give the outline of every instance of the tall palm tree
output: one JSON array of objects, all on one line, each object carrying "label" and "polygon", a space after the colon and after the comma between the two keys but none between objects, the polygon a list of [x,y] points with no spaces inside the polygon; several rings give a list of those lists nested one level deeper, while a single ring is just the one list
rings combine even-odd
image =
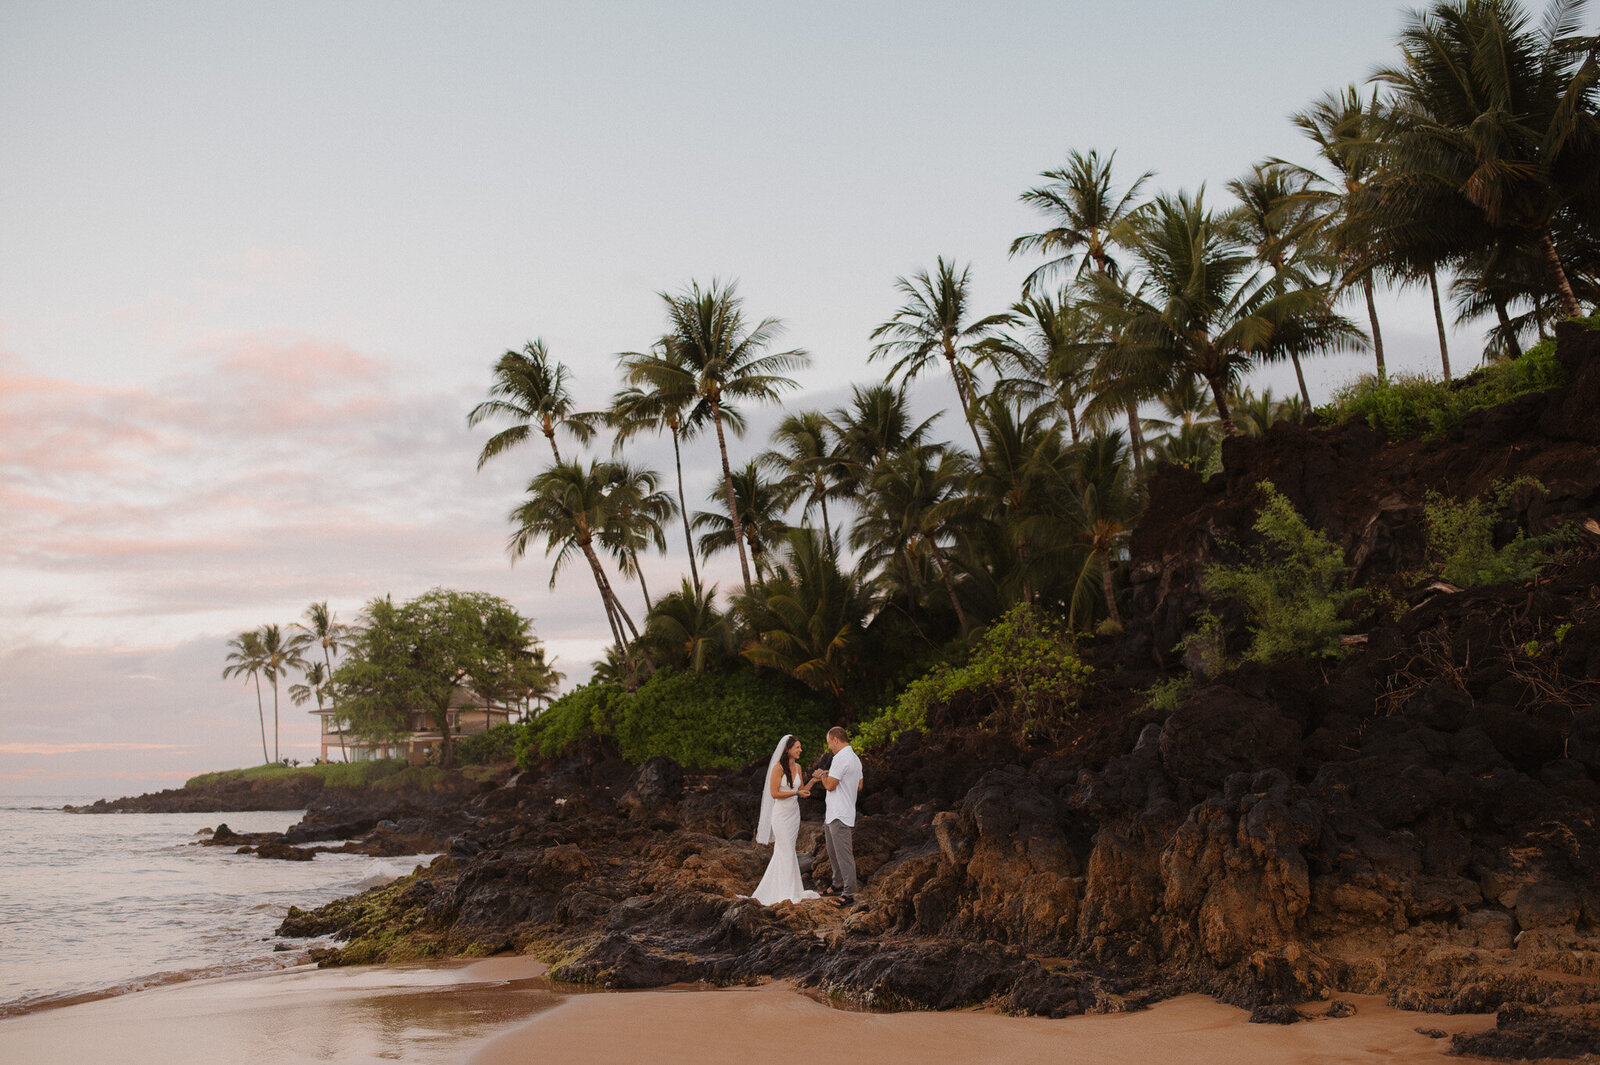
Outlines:
[{"label": "tall palm tree", "polygon": [[[698,511],[691,522],[694,529],[705,530],[700,537],[699,544],[702,557],[708,559],[715,553],[734,547],[737,536],[748,550],[758,582],[767,566],[769,549],[787,534],[789,527],[782,517],[786,504],[785,497],[779,483],[763,478],[758,462],[752,461],[731,474],[736,504],[737,524],[717,511]],[[717,485],[707,496],[710,501],[717,502],[723,486]]]},{"label": "tall palm tree", "polygon": [[872,330],[871,339],[880,341],[869,354],[869,361],[894,358],[887,380],[908,383],[942,357],[954,381],[964,419],[971,430],[975,446],[982,449],[971,411],[976,394],[974,368],[977,357],[975,349],[997,329],[1011,323],[1010,314],[998,314],[970,320],[970,266],[956,272],[956,264],[938,257],[933,275],[924,270],[909,278],[896,278],[895,287],[907,300],[890,319]]},{"label": "tall palm tree", "polygon": [[489,399],[476,405],[468,415],[468,426],[474,427],[491,418],[504,418],[512,423],[489,438],[481,451],[477,465],[479,470],[493,457],[530,439],[536,430],[547,438],[556,462],[563,462],[556,439],[557,430],[565,430],[580,442],[587,442],[592,436],[597,415],[578,411],[571,396],[567,367],[551,360],[543,340],[528,341],[521,351],[506,351],[495,364]]},{"label": "tall palm tree", "polygon": [[835,452],[838,461],[834,476],[845,498],[854,497],[865,487],[878,463],[899,452],[921,446],[926,440],[936,416],[914,424],[904,387],[888,384],[854,385],[852,400],[848,406],[834,409],[828,416],[835,432]]},{"label": "tall palm tree", "polygon": [[833,535],[827,507],[828,498],[839,498],[841,489],[836,476],[841,461],[835,446],[836,428],[822,411],[806,410],[787,416],[773,432],[771,439],[775,446],[758,456],[757,462],[763,467],[779,475],[778,489],[786,507],[801,503],[801,520],[806,521],[814,507],[820,509],[825,535]]},{"label": "tall palm tree", "polygon": [[260,670],[272,685],[274,696],[274,721],[273,762],[281,761],[279,749],[279,713],[278,682],[281,677],[286,677],[291,669],[303,669],[305,662],[302,652],[310,639],[306,634],[300,633],[286,638],[278,624],[265,624],[258,630],[262,655]]},{"label": "tall palm tree", "polygon": [[[326,663],[312,659],[303,666],[304,681],[289,686],[287,691],[292,703],[298,707],[314,698],[320,715],[324,707],[324,702],[331,674]],[[340,726],[341,752],[346,755],[344,760],[348,761],[347,754],[344,749],[342,726]]]},{"label": "tall palm tree", "polygon": [[1080,276],[1090,269],[1116,279],[1122,271],[1110,251],[1120,228],[1138,208],[1138,196],[1145,182],[1154,175],[1150,170],[1138,176],[1123,193],[1115,193],[1112,173],[1115,151],[1102,161],[1094,149],[1085,154],[1072,150],[1064,167],[1040,173],[1048,183],[1025,191],[1020,198],[1046,215],[1052,226],[1039,233],[1020,236],[1011,243],[1010,256],[1032,251],[1058,255],[1035,269],[1024,282],[1024,298],[1044,277],[1077,263],[1075,274]]},{"label": "tall palm tree", "polygon": [[1137,480],[1130,470],[1120,432],[1110,432],[1092,437],[1074,449],[1072,479],[1075,491],[1071,493],[1079,508],[1078,539],[1088,549],[1084,564],[1080,569],[1072,598],[1076,616],[1081,591],[1097,569],[1108,617],[1119,632],[1123,625],[1114,590],[1112,555],[1122,544],[1141,505]]},{"label": "tall palm tree", "polygon": [[684,579],[679,590],[663,596],[652,609],[647,619],[642,640],[652,655],[659,655],[664,663],[687,667],[696,673],[703,673],[706,667],[732,655],[735,648],[735,636],[729,618],[715,607],[716,586],[702,592]]},{"label": "tall palm tree", "polygon": [[1125,340],[1107,355],[1117,360],[1112,369],[1138,374],[1157,370],[1175,380],[1188,373],[1200,377],[1210,388],[1225,435],[1237,433],[1226,398],[1244,373],[1271,354],[1286,333],[1304,350],[1356,344],[1360,335],[1352,323],[1331,311],[1325,287],[1287,287],[1276,277],[1263,277],[1251,254],[1203,204],[1203,195],[1158,196],[1151,212],[1137,220],[1132,241],[1141,261],[1142,286],[1133,290],[1098,275],[1092,277],[1092,308]]},{"label": "tall palm tree", "polygon": [[777,319],[768,318],[751,325],[746,322],[735,284],[713,281],[705,291],[695,282],[679,294],[659,293],[666,306],[669,326],[665,344],[650,354],[631,354],[626,362],[629,384],[668,396],[697,398],[709,406],[711,423],[715,429],[722,463],[724,494],[746,589],[750,588],[751,578],[726,442],[726,431],[741,431],[742,423],[730,417],[734,404],[744,400],[775,403],[783,392],[799,385],[785,374],[808,365],[810,356],[800,348],[777,353],[768,350],[782,325]]},{"label": "tall palm tree", "polygon": [[648,612],[650,608],[650,596],[638,555],[641,549],[666,550],[666,540],[662,525],[677,512],[677,505],[670,495],[657,489],[659,478],[655,471],[620,462],[608,464],[609,483],[607,487],[607,519],[600,531],[599,541],[617,557],[620,573],[639,580]]},{"label": "tall palm tree", "polygon": [[1382,120],[1376,93],[1366,99],[1354,85],[1324,95],[1307,109],[1292,116],[1293,123],[1315,144],[1319,155],[1336,173],[1332,182],[1311,170],[1297,167],[1308,179],[1303,196],[1318,205],[1321,218],[1317,231],[1342,266],[1338,292],[1359,283],[1365,299],[1378,378],[1386,377],[1384,346],[1375,304],[1375,274],[1383,261],[1377,246],[1378,220],[1373,184],[1379,175],[1383,149],[1380,137]]},{"label": "tall palm tree", "polygon": [[[614,454],[635,434],[646,431],[669,432],[673,444],[677,491],[677,512],[681,518],[693,584],[698,588],[700,584],[683,481],[681,444],[694,438],[711,420],[710,404],[696,394],[685,392],[671,393],[634,384],[616,392],[605,416],[614,432]],[[623,353],[618,356],[625,379],[633,379],[632,360],[646,357],[636,353]],[[742,433],[743,421],[737,411],[724,409],[724,417]],[[654,358],[660,358],[666,349],[667,340],[658,343]]]},{"label": "tall palm tree", "polygon": [[264,764],[272,762],[267,747],[264,720],[264,712],[260,684],[260,676],[265,660],[260,631],[245,631],[228,641],[229,652],[225,660],[229,663],[222,672],[223,679],[239,676],[248,676],[254,683],[258,701],[258,717],[260,724]]},{"label": "tall palm tree", "polygon": [[526,500],[511,511],[509,518],[515,528],[506,547],[513,562],[524,555],[530,540],[543,537],[546,542],[546,556],[556,554],[549,585],[553,587],[561,569],[574,553],[581,554],[588,564],[601,598],[619,657],[625,657],[625,627],[636,636],[638,632],[621,605],[595,550],[595,541],[611,520],[611,504],[607,494],[616,477],[610,463],[591,462],[586,469],[581,462],[559,463],[531,479]]},{"label": "tall palm tree", "polygon": [[1059,424],[1044,407],[1021,411],[998,395],[990,394],[979,401],[979,425],[985,440],[968,484],[968,495],[985,506],[992,522],[1002,529],[1017,559],[1017,595],[1031,602],[1061,547],[1071,539],[1066,509],[1071,461]]},{"label": "tall palm tree", "polygon": [[967,628],[968,619],[956,589],[953,568],[947,545],[970,508],[956,505],[972,472],[971,462],[959,453],[937,445],[926,445],[897,453],[876,467],[863,500],[861,517],[851,531],[851,546],[863,550],[861,565],[867,568],[899,565],[905,576],[908,597],[913,594],[924,554],[933,561],[962,630]]},{"label": "tall palm tree", "polygon": [[1600,69],[1593,39],[1580,38],[1583,3],[1562,0],[1549,4],[1543,27],[1534,31],[1525,12],[1511,0],[1457,0],[1412,13],[1400,38],[1402,63],[1379,72],[1375,79],[1391,87],[1405,142],[1400,164],[1460,193],[1481,211],[1491,227],[1526,231],[1542,254],[1552,287],[1568,317],[1580,314],[1580,306],[1553,238],[1553,221],[1570,202],[1600,190],[1600,119],[1595,110]]},{"label": "tall palm tree", "polygon": [[[340,623],[325,600],[311,603],[303,614],[304,621],[292,623],[294,628],[305,634],[309,644],[318,646],[322,649],[325,678],[331,678],[333,672],[331,656],[339,652],[340,643],[348,634],[348,627]],[[340,742],[342,760],[348,762],[348,755],[341,721],[336,714],[334,719]],[[322,707],[323,689],[319,688],[317,697],[319,711]]]}]

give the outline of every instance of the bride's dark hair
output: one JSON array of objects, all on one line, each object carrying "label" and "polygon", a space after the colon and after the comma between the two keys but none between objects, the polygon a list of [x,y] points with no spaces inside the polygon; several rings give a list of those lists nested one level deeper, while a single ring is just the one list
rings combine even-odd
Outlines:
[{"label": "bride's dark hair", "polygon": [[784,768],[784,779],[786,783],[793,784],[795,777],[795,769],[794,760],[791,750],[796,738],[793,734],[785,736],[781,746],[781,753],[779,763]]}]

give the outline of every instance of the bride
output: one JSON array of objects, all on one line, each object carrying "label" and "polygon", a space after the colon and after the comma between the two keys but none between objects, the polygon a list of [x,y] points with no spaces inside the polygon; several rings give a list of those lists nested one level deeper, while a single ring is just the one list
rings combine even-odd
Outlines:
[{"label": "bride", "polygon": [[758,843],[773,843],[774,850],[764,875],[751,897],[767,907],[784,900],[796,902],[820,897],[817,893],[803,889],[796,848],[796,842],[801,819],[798,797],[810,795],[811,784],[802,780],[803,771],[799,763],[802,744],[794,735],[786,735],[773,753],[766,773],[756,837]]}]

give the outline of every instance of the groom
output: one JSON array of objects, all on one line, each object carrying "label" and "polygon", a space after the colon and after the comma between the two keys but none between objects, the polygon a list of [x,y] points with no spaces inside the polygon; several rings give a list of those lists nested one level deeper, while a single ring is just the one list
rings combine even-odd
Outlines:
[{"label": "groom", "polygon": [[828,768],[815,770],[813,778],[820,781],[826,789],[825,808],[825,838],[832,875],[832,887],[821,892],[835,906],[852,906],[858,888],[852,838],[856,817],[856,803],[863,777],[860,760],[850,746],[844,728],[834,727],[827,733],[826,742],[831,758]]}]

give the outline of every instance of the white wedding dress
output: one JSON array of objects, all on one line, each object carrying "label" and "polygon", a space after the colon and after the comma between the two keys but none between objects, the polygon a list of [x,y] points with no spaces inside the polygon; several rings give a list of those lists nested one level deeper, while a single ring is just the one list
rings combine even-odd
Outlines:
[{"label": "white wedding dress", "polygon": [[771,824],[774,850],[762,879],[751,896],[766,907],[785,900],[797,902],[821,897],[816,893],[803,888],[796,846],[801,817],[798,798],[792,796],[772,801]]}]

